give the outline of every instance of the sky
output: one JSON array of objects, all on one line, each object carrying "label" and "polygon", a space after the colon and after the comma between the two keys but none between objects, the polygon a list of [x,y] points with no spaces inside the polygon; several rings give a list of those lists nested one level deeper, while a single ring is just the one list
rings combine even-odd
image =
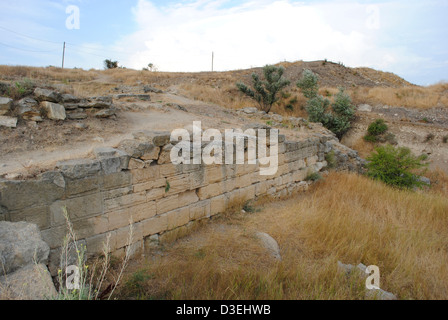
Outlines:
[{"label": "sky", "polygon": [[151,63],[160,71],[200,72],[212,70],[212,52],[214,71],[243,69],[281,62],[325,60],[340,62],[349,67],[368,67],[394,73],[415,84],[426,85],[448,80],[448,0],[384,0],[378,1],[348,0],[332,1],[324,0],[312,1],[276,0],[246,1],[224,0],[193,0],[189,1],[129,0],[112,1],[98,0],[0,0],[0,65],[62,66],[63,43],[66,43],[64,64],[65,68],[103,69],[105,59],[117,60],[121,66],[140,70]]}]

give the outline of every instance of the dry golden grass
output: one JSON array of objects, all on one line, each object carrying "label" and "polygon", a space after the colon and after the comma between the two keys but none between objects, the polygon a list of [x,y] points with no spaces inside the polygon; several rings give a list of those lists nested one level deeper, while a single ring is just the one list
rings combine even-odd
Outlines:
[{"label": "dry golden grass", "polygon": [[0,79],[5,80],[14,80],[26,78],[32,80],[37,80],[56,81],[60,82],[67,83],[79,81],[89,81],[95,79],[98,75],[97,71],[90,70],[88,71],[80,69],[65,69],[54,67],[49,67],[45,68],[39,67],[17,66],[10,66],[0,65]]},{"label": "dry golden grass", "polygon": [[426,109],[436,107],[448,107],[448,83],[441,83],[426,87],[418,87],[414,86],[410,87],[392,88],[377,87],[375,88],[352,88],[347,91],[352,97],[354,103],[358,105],[363,103],[367,103],[373,105],[386,105],[398,107],[403,107],[421,109]]},{"label": "dry golden grass", "polygon": [[431,181],[431,192],[444,196],[448,198],[448,174],[443,170],[439,168],[437,168],[437,169],[429,171],[426,175]]},{"label": "dry golden grass", "polygon": [[[224,72],[203,72],[189,73],[155,72],[126,69],[97,70],[65,69],[54,67],[43,68],[22,66],[10,66],[0,65],[0,80],[17,80],[25,78],[50,82],[59,82],[74,87],[78,85],[74,90],[88,93],[99,91],[83,87],[91,83],[85,83],[93,80],[111,85],[135,85],[139,83],[149,84],[162,88],[176,87],[181,89],[188,97],[221,105],[225,107],[234,109],[256,104],[238,92],[235,85],[239,81],[250,83],[250,75],[254,70],[240,70]],[[397,87],[350,87],[346,89],[356,105],[364,103],[424,109],[440,106],[448,107],[448,83],[441,83],[426,87],[410,86],[403,86],[402,79],[391,74],[369,69],[355,68],[353,72],[363,74],[367,77],[380,82],[397,83]],[[291,94],[290,98],[281,100],[271,111],[288,116],[305,116],[304,107],[307,101],[295,86],[295,80],[285,92]],[[320,93],[330,98],[337,93],[337,88],[321,86]],[[287,68],[300,67],[304,62],[289,63],[285,62],[280,64]],[[285,109],[290,100],[295,98],[293,111]],[[291,78],[299,75],[291,74]]]},{"label": "dry golden grass", "polygon": [[[364,299],[364,282],[355,278],[346,278],[337,271],[337,261],[354,264],[378,265],[381,272],[381,287],[395,294],[401,299],[448,299],[448,198],[439,194],[419,193],[396,190],[362,176],[343,173],[331,173],[325,180],[318,183],[307,194],[282,202],[262,204],[262,212],[231,215],[208,225],[193,236],[165,249],[163,257],[145,262],[128,275],[120,293],[122,297],[162,299]],[[261,249],[254,237],[254,230],[266,232],[277,240],[281,249],[282,261],[278,262]]]},{"label": "dry golden grass", "polygon": [[357,151],[360,157],[364,159],[365,159],[371,155],[371,154],[374,150],[376,145],[375,144],[370,142],[366,142],[363,137],[358,138],[355,142],[349,147]]}]

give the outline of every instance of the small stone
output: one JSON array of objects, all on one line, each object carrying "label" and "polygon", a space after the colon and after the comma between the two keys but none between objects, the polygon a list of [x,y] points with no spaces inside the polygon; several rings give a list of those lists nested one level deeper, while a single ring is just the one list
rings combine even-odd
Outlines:
[{"label": "small stone", "polygon": [[0,115],[4,115],[11,110],[11,108],[13,100],[9,98],[1,97],[0,98]]},{"label": "small stone", "polygon": [[116,110],[114,108],[110,108],[108,109],[104,109],[100,111],[95,114],[95,117],[100,118],[109,118],[115,115],[116,115]]},{"label": "small stone", "polygon": [[254,114],[258,112],[258,109],[255,107],[245,107],[247,108],[243,108],[242,111],[243,112],[246,114]]},{"label": "small stone", "polygon": [[372,111],[372,107],[370,105],[366,104],[361,104],[363,105],[358,106],[358,111],[363,112],[370,112]]},{"label": "small stone", "polygon": [[83,120],[87,118],[89,116],[84,112],[75,112],[71,113],[67,113],[67,119],[72,120]]},{"label": "small stone", "polygon": [[0,127],[3,126],[11,128],[16,128],[17,126],[17,121],[18,119],[16,117],[0,116]]},{"label": "small stone", "polygon": [[82,123],[76,123],[75,126],[76,129],[84,130],[88,128],[88,126],[86,124]]},{"label": "small stone", "polygon": [[80,98],[74,96],[69,94],[63,94],[62,97],[62,101],[65,103],[78,103],[80,100]]}]

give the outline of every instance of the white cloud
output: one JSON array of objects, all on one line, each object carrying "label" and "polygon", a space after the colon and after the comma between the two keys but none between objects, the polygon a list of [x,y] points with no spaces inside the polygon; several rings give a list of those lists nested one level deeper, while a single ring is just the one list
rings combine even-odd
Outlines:
[{"label": "white cloud", "polygon": [[211,1],[203,0],[160,7],[147,0],[139,0],[133,11],[139,30],[117,43],[118,46],[136,52],[122,63],[129,67],[139,69],[146,66],[149,62],[153,63],[163,71],[206,71],[211,69],[211,52],[215,51],[215,70],[227,70],[260,66],[285,60],[290,61],[328,59],[337,62],[341,61],[350,66],[368,66],[389,70],[395,65],[419,59],[400,48],[382,48],[375,43],[381,34],[381,21],[372,20],[372,11],[379,20],[382,14],[380,5],[372,9],[372,5],[362,5],[351,2],[341,2],[336,5],[330,3],[306,4],[286,0],[280,1],[247,2],[231,7],[225,7],[225,1]]}]

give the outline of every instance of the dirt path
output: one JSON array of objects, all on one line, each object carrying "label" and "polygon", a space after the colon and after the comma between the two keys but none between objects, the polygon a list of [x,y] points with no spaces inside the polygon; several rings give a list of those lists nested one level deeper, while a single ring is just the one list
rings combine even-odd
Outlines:
[{"label": "dirt path", "polygon": [[[35,126],[24,125],[9,132],[10,136],[1,137],[2,152],[0,156],[0,175],[8,174],[8,177],[30,176],[40,171],[53,168],[57,162],[69,159],[88,157],[95,148],[106,146],[116,146],[121,140],[133,138],[132,133],[141,130],[153,130],[170,131],[176,128],[183,128],[194,123],[192,121],[201,121],[203,129],[212,128],[222,129],[227,128],[234,128],[249,122],[249,120],[239,118],[236,114],[222,107],[190,99],[171,93],[151,94],[151,102],[139,101],[114,101],[119,110],[116,120],[107,120],[91,119],[82,121],[89,127],[85,130],[74,129],[78,121],[67,121],[57,124],[47,121]],[[99,81],[107,81],[106,78]]]}]

